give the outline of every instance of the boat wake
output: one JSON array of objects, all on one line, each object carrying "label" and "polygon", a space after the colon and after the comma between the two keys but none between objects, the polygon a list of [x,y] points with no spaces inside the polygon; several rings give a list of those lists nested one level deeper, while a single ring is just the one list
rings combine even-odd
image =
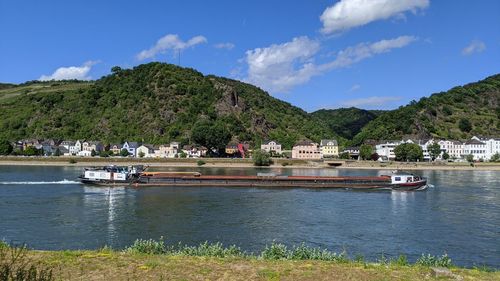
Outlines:
[{"label": "boat wake", "polygon": [[63,179],[65,180],[57,181],[18,181],[20,182],[10,181],[0,182],[0,185],[43,185],[62,184],[82,184],[78,181],[74,181]]}]

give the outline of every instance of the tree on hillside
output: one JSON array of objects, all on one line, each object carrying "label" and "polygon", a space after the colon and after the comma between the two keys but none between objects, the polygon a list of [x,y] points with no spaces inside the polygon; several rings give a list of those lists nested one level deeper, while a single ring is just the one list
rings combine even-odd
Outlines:
[{"label": "tree on hillside", "polygon": [[360,155],[361,159],[366,160],[370,160],[373,153],[373,147],[371,145],[363,144],[360,148]]},{"label": "tree on hillside", "polygon": [[9,141],[3,139],[1,140],[0,141],[0,155],[8,155],[13,152],[13,148]]},{"label": "tree on hillside", "polygon": [[469,133],[472,129],[472,125],[468,119],[462,118],[459,122],[459,129],[463,132]]},{"label": "tree on hillside", "polygon": [[410,143],[404,143],[395,147],[394,152],[396,156],[396,160],[399,161],[419,161],[423,160],[423,151],[421,147],[419,145]]},{"label": "tree on hillside", "polygon": [[433,161],[441,154],[441,148],[439,144],[438,143],[434,143],[430,145],[427,148],[428,151],[430,156]]},{"label": "tree on hillside", "polygon": [[220,151],[224,149],[227,144],[231,139],[231,135],[222,122],[199,121],[195,124],[193,128],[191,133],[192,141],[198,144],[209,148],[209,153],[214,149],[220,152]]}]

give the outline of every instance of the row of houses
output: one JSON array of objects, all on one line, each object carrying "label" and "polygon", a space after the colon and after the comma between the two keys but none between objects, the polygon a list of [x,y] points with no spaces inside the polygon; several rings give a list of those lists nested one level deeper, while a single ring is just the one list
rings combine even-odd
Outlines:
[{"label": "row of houses", "polygon": [[[295,144],[292,149],[291,153],[291,157],[295,159],[314,160],[319,160],[325,158],[333,158],[339,156],[339,148],[337,140],[326,140],[321,140],[319,144],[311,141],[301,141]],[[281,144],[273,140],[267,141],[261,144],[261,149],[273,153],[278,154],[282,154],[283,152]]]},{"label": "row of houses", "polygon": [[103,151],[107,151],[111,152],[115,155],[127,155],[133,157],[158,158],[175,158],[184,153],[186,157],[193,158],[197,158],[206,156],[207,150],[204,146],[185,145],[181,148],[178,142],[172,142],[168,144],[155,146],[156,145],[145,144],[138,142],[129,142],[127,141],[122,144],[113,144],[105,145],[99,141],[88,141],[84,140],[70,141],[44,140],[20,140],[13,144],[14,148],[23,151],[31,147],[42,150],[45,155],[53,155],[57,154],[67,156],[79,156],[86,157],[99,154]]},{"label": "row of houses", "polygon": [[438,157],[438,159],[442,159],[445,152],[449,155],[450,159],[464,159],[471,154],[474,160],[489,161],[495,154],[500,153],[500,138],[488,137],[482,137],[474,136],[470,139],[465,141],[451,140],[436,140],[432,139],[424,140],[415,140],[409,139],[398,141],[382,141],[375,145],[375,152],[377,153],[381,160],[395,160],[394,148],[399,145],[405,143],[412,143],[417,144],[422,148],[424,156],[424,160],[432,160],[428,150],[429,146],[435,143],[439,144],[441,148],[441,153]]}]

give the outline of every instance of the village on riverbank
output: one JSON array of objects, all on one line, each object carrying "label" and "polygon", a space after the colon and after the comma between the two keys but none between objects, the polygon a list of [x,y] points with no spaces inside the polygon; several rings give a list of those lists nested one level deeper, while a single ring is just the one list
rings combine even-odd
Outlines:
[{"label": "village on riverbank", "polygon": [[470,139],[463,141],[440,139],[410,139],[383,141],[369,140],[359,147],[341,147],[335,139],[323,139],[318,143],[308,140],[299,141],[289,150],[285,149],[280,143],[274,140],[265,141],[260,144],[253,144],[249,142],[229,142],[224,149],[210,148],[194,144],[182,144],[178,142],[172,142],[168,144],[154,145],[140,142],[126,141],[122,143],[115,143],[105,144],[101,141],[42,139],[27,139],[10,142],[3,142],[0,146],[0,155],[21,156],[61,156],[82,158],[87,157],[103,157],[147,158],[160,159],[189,158],[251,158],[254,151],[259,150],[274,158],[309,160],[334,160],[338,159],[351,160],[371,160],[380,162],[397,161],[430,162],[438,160],[443,160],[449,162],[494,162],[500,161],[500,138],[494,137],[482,137],[474,136]]},{"label": "village on riverbank", "polygon": [[[318,143],[307,141],[299,141],[289,150],[284,149],[279,142],[272,140],[261,143],[259,147],[248,142],[227,144],[222,151],[201,146],[188,144],[182,145],[178,142],[161,145],[155,145],[126,141],[122,144],[104,144],[99,141],[78,140],[74,141],[29,139],[10,142],[8,147],[3,149],[0,165],[69,165],[98,165],[104,163],[116,163],[131,165],[144,162],[153,167],[193,167],[197,166],[216,167],[242,167],[261,166],[307,168],[332,167],[358,169],[409,169],[413,170],[442,169],[448,170],[469,169],[500,170],[500,165],[495,164],[500,161],[500,138],[474,136],[470,140],[462,141],[440,140],[419,140],[405,139],[398,141],[369,141],[359,147],[341,147],[336,140],[322,140]],[[255,162],[257,151],[271,160],[259,164]]]}]

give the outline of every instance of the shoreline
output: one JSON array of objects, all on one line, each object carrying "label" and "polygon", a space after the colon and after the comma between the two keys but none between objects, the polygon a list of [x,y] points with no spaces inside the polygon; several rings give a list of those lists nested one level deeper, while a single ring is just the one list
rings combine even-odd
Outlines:
[{"label": "shoreline", "polygon": [[[493,171],[500,171],[500,163],[475,163],[473,167],[468,163],[408,163],[402,162],[382,163],[370,161],[356,161],[334,160],[326,162],[334,162],[340,166],[330,166],[326,163],[320,162],[291,159],[274,159],[275,163],[271,166],[257,167],[248,159],[205,158],[197,159],[141,159],[107,158],[76,158],[32,157],[28,158],[4,157],[0,157],[0,166],[52,166],[77,167],[100,166],[111,164],[122,165],[126,166],[133,165],[147,165],[153,168],[173,168],[177,167],[188,168],[232,168],[287,169],[319,169],[323,168],[330,169],[380,170],[455,170],[464,171],[468,170]],[[198,160],[205,161],[204,165],[197,165]],[[77,163],[69,163],[72,158]]]},{"label": "shoreline", "polygon": [[[21,257],[21,261],[34,266],[40,274],[50,272],[52,278],[46,280],[148,280],[328,280],[366,281],[377,280],[500,280],[500,274],[498,270],[478,268],[447,267],[428,265],[417,265],[407,263],[406,259],[397,259],[380,262],[356,261],[328,261],[308,259],[266,259],[248,256],[247,257],[211,254],[176,255],[162,254],[130,253],[105,248],[98,250],[81,250],[47,251],[29,250]],[[9,267],[16,269],[22,266],[15,263]]]}]

